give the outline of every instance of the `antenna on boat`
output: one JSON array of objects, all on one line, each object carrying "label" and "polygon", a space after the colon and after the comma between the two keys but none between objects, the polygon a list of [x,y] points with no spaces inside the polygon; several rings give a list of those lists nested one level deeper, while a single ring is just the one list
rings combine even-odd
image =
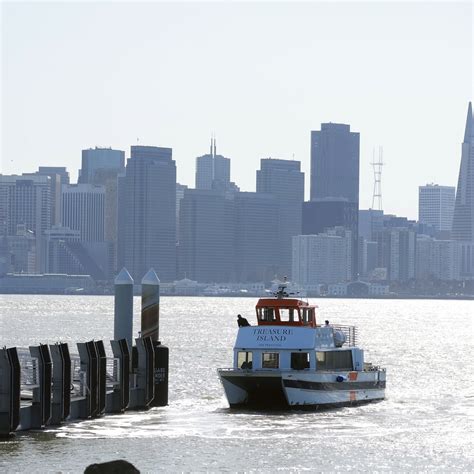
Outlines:
[{"label": "antenna on boat", "polygon": [[288,284],[287,277],[285,276],[283,280],[283,282],[278,285],[278,289],[274,292],[274,296],[278,299],[282,299],[291,295],[296,294],[294,293],[290,293],[286,291]]}]

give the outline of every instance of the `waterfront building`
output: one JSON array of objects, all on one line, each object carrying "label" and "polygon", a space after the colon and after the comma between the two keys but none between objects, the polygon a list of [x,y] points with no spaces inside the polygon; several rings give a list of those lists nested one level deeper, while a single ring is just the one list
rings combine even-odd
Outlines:
[{"label": "waterfront building", "polygon": [[103,242],[105,234],[104,205],[105,207],[105,190],[104,186],[89,184],[71,184],[62,186],[62,225],[73,230],[79,230],[81,241],[92,242]]},{"label": "waterfront building", "polygon": [[460,256],[461,247],[458,241],[448,240],[438,240],[428,236],[422,235],[418,235],[416,243],[416,276],[417,280],[443,280],[448,281],[461,279]]},{"label": "waterfront building", "polygon": [[176,275],[176,168],[175,162],[172,158],[172,149],[152,146],[131,146],[131,156],[127,163],[125,177],[119,177],[119,234],[118,238],[119,250],[119,267],[125,266],[135,281],[140,281],[150,268],[155,268],[160,279],[164,282],[175,281]]},{"label": "waterfront building", "polygon": [[[36,256],[35,261],[35,272],[41,271],[42,259],[41,249],[44,232],[51,226],[51,177],[32,174],[26,174],[21,176],[15,175],[0,175],[0,235],[9,236],[16,236],[19,226],[23,226],[27,231],[31,231],[35,237]],[[5,261],[7,255],[0,255],[1,259]]]},{"label": "waterfront building", "polygon": [[387,296],[389,293],[389,285],[376,283],[369,283],[361,281],[349,283],[340,283],[332,284],[328,285],[328,295],[333,296]]},{"label": "waterfront building", "polygon": [[299,235],[292,238],[293,245],[292,274],[292,278],[295,283],[304,287],[308,285],[337,283],[351,280],[352,274],[351,270],[352,266],[352,237],[351,232],[341,227],[337,227],[333,229],[328,229],[326,233],[321,233],[317,235]]},{"label": "waterfront building", "polygon": [[179,277],[186,277],[201,282],[230,282],[235,275],[234,240],[235,231],[234,208],[234,201],[226,198],[224,194],[213,190],[193,189],[186,189],[180,205],[178,261],[179,267]]},{"label": "waterfront building", "polygon": [[249,192],[240,192],[235,194],[234,200],[235,210],[235,255],[236,281],[243,282],[271,281],[278,272],[278,267],[275,263],[278,259],[278,236],[276,231],[278,224],[278,199],[273,195]]},{"label": "waterfront building", "polygon": [[350,202],[345,198],[333,199],[335,198],[320,199],[303,203],[302,235],[313,235],[323,233],[328,229],[335,227],[343,227],[350,231],[353,240],[351,253],[352,257],[351,268],[353,278],[357,277],[358,257],[358,242],[356,237],[358,230],[358,204],[354,202]]},{"label": "waterfront building", "polygon": [[0,235],[0,275],[7,273],[37,273],[37,248],[36,244],[37,240],[35,234],[30,230],[26,228],[25,224],[18,224],[16,235]]},{"label": "waterfront building", "polygon": [[110,170],[115,172],[115,176],[124,170],[125,162],[125,152],[121,150],[115,150],[111,148],[102,148],[96,147],[82,150],[82,166],[79,172],[78,182],[81,183],[100,184],[104,184],[102,176],[98,176],[97,173],[103,173],[103,170]]},{"label": "waterfront building", "polygon": [[67,227],[59,226],[51,226],[53,227],[45,232],[45,273],[52,274],[89,275],[96,281],[101,281],[111,278],[107,273],[107,254],[108,250],[105,242],[81,242],[81,234],[79,230],[73,230]]},{"label": "waterfront building", "polygon": [[0,278],[0,293],[9,294],[63,294],[90,293],[95,291],[97,287],[91,276],[87,275],[48,274],[32,274],[20,273],[18,274],[8,274]]},{"label": "waterfront building", "polygon": [[455,187],[449,186],[442,186],[435,184],[429,184],[419,187],[419,222],[433,226],[438,231],[450,232],[452,227],[455,198]]},{"label": "waterfront building", "polygon": [[291,276],[292,256],[292,237],[302,233],[302,206],[304,199],[304,174],[301,170],[301,162],[292,160],[285,160],[268,158],[261,160],[260,170],[256,171],[256,187],[257,193],[264,193],[273,195],[277,199],[278,205],[278,226],[276,230],[278,237],[278,259],[276,263],[279,267],[277,273],[280,277]]},{"label": "waterfront building", "polygon": [[386,228],[381,231],[374,232],[374,240],[377,244],[377,264],[376,269],[385,269],[387,280],[392,281],[406,282],[415,278],[416,233],[416,232],[407,228],[394,228]]}]

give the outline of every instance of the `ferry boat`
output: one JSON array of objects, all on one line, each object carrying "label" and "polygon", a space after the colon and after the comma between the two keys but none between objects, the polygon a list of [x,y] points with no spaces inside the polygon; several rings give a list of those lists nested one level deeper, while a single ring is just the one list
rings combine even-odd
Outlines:
[{"label": "ferry boat", "polygon": [[364,361],[364,351],[356,345],[356,326],[331,325],[327,320],[322,326],[316,322],[316,307],[298,298],[290,297],[283,283],[271,298],[260,298],[256,306],[257,326],[249,325],[247,319],[239,317],[239,328],[234,349],[234,362],[232,368],[219,368],[218,373],[230,407],[283,408],[314,408],[351,405],[385,399],[386,370]]}]

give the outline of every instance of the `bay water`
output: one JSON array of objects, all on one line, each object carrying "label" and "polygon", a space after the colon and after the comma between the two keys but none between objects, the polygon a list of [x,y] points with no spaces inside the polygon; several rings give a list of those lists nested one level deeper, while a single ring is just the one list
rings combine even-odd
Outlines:
[{"label": "bay water", "polygon": [[[18,433],[12,439],[0,440],[0,472],[82,472],[88,464],[116,459],[127,459],[143,472],[282,472],[386,471],[465,472],[474,470],[474,381],[473,332],[474,301],[418,300],[310,299],[318,306],[317,321],[329,320],[335,324],[349,324],[358,326],[359,343],[365,350],[366,360],[387,367],[386,401],[361,406],[317,411],[261,412],[229,409],[215,369],[232,366],[232,351],[237,329],[236,319],[238,312],[255,325],[255,298],[162,297],[160,308],[160,340],[170,348],[169,406],[71,423],[41,431]],[[113,296],[65,296],[1,295],[0,300],[0,345],[23,347],[41,343],[68,342],[72,353],[77,353],[75,342],[103,339],[106,344],[113,338]],[[139,330],[140,298],[135,298],[134,332]]]}]

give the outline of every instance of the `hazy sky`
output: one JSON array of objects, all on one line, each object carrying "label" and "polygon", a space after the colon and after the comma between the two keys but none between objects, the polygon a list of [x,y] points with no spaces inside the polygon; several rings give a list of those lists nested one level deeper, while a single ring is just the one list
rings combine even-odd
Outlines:
[{"label": "hazy sky", "polygon": [[126,150],[127,158],[132,144],[172,147],[178,170],[178,182],[194,186],[195,157],[207,152],[211,131],[216,133],[218,152],[232,159],[232,178],[244,191],[255,191],[255,172],[262,157],[300,160],[306,175],[306,193],[309,197],[310,131],[319,129],[321,122],[347,123],[361,134],[360,189],[361,209],[372,205],[373,176],[371,166],[373,146],[383,145],[385,163],[382,180],[384,211],[417,218],[418,186],[430,182],[456,186],[468,102],[473,96],[473,6],[471,2],[443,2],[301,2],[216,2],[206,3],[66,2],[44,3],[2,2],[2,76],[1,170],[5,174],[35,171],[39,165],[66,166],[76,180],[83,147],[106,146]]}]

